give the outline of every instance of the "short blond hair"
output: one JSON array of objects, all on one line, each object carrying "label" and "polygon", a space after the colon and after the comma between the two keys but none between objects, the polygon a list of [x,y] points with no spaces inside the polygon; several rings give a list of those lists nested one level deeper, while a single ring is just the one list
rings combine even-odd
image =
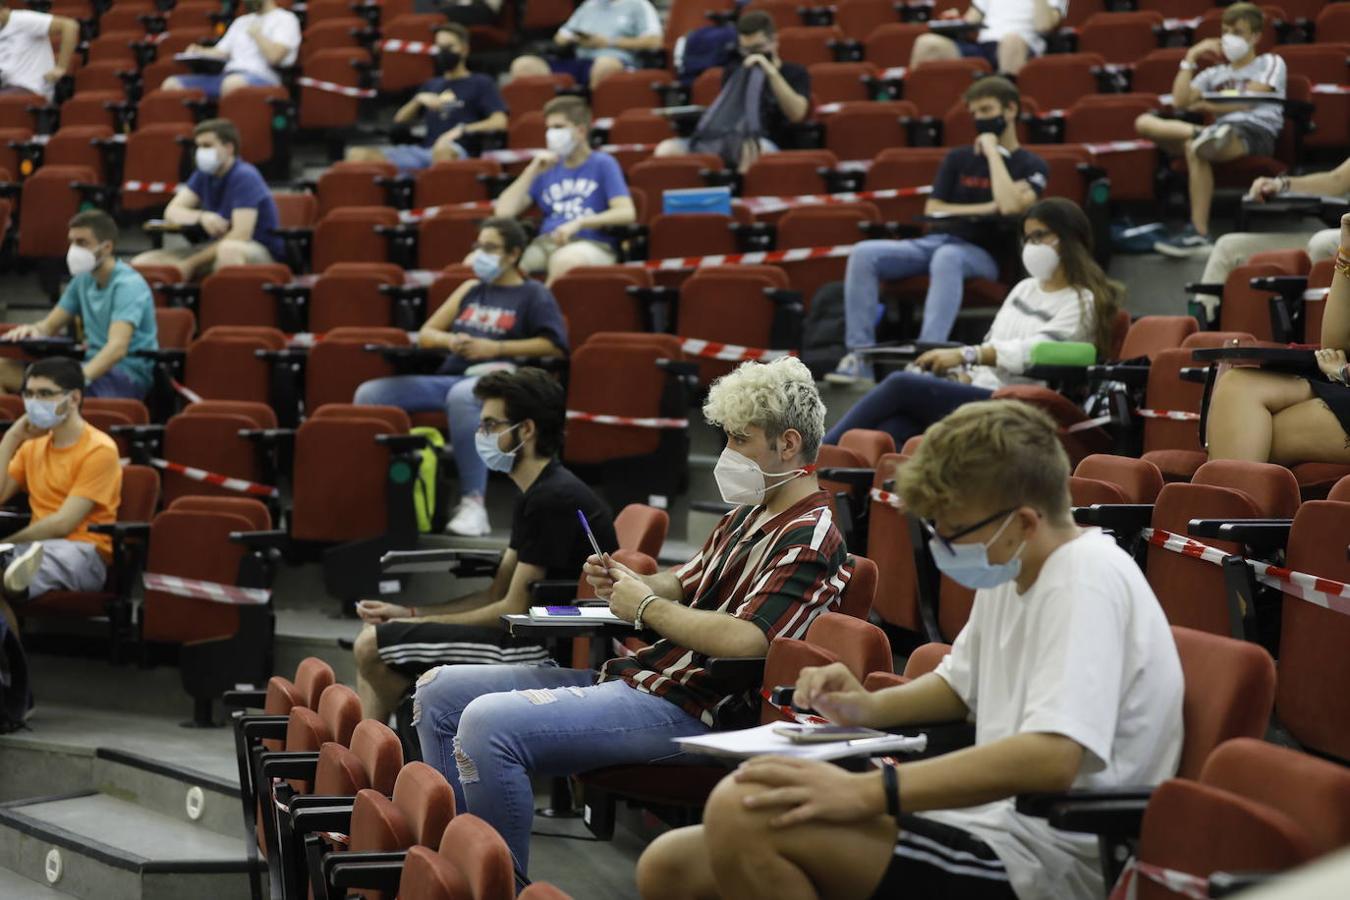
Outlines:
[{"label": "short blond hair", "polygon": [[708,422],[734,434],[743,434],[749,426],[762,428],[769,442],[774,442],[789,429],[796,430],[802,437],[801,457],[807,464],[815,461],[825,429],[825,408],[808,367],[796,357],[784,357],[768,363],[746,362],[713,383],[702,411]]},{"label": "short blond hair", "polygon": [[1069,516],[1069,462],[1059,438],[1057,423],[1045,412],[1031,405],[1010,400],[992,400],[965,404],[928,429],[916,455],[898,470],[897,490],[908,510],[922,518],[932,519],[950,509],[977,502],[988,503],[999,509],[1031,506],[1056,523],[1066,523]]},{"label": "short blond hair", "polygon": [[1224,12],[1221,19],[1222,24],[1231,26],[1240,21],[1246,21],[1249,25],[1253,34],[1260,35],[1264,27],[1264,13],[1259,5],[1248,2],[1241,2],[1230,5]]}]

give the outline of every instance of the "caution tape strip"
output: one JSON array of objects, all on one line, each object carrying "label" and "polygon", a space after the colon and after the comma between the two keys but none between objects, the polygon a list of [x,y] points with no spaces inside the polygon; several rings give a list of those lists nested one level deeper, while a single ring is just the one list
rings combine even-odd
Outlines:
[{"label": "caution tape strip", "polygon": [[153,467],[184,476],[189,479],[239,493],[268,498],[277,498],[280,492],[275,487],[259,484],[243,479],[224,475],[158,458],[152,458],[148,461]]},{"label": "caution tape strip", "polygon": [[139,192],[157,194],[173,194],[180,188],[182,184],[157,181],[149,182],[134,180],[124,181],[122,188],[123,192]]},{"label": "caution tape strip", "polygon": [[931,194],[932,188],[931,184],[912,187],[828,194],[820,194],[777,196],[762,196],[739,198],[733,200],[734,204],[742,206],[752,213],[759,214],[801,207],[842,205],[851,203],[874,200],[924,196]]},{"label": "caution tape strip", "polygon": [[1086,148],[1092,155],[1106,155],[1116,153],[1155,149],[1156,145],[1152,140],[1139,139],[1135,140],[1123,140],[1098,143],[1085,143],[1078,145]]},{"label": "caution tape strip", "polygon": [[350,86],[312,78],[305,75],[296,79],[296,83],[302,87],[309,88],[329,93],[362,99],[375,97],[377,93],[374,89]]},{"label": "caution tape strip", "polygon": [[1321,287],[1319,288],[1312,288],[1305,290],[1302,300],[1306,301],[1325,301],[1329,295],[1330,287]]},{"label": "caution tape strip", "polygon": [[163,574],[145,572],[142,577],[145,590],[158,591],[176,596],[198,599],[233,605],[266,605],[270,600],[272,591],[262,588],[249,588]]},{"label": "caution tape strip", "polygon": [[418,222],[424,219],[433,217],[443,210],[462,209],[474,209],[486,211],[491,211],[494,204],[490,201],[470,201],[461,203],[437,205],[400,211],[400,221],[406,223]]},{"label": "caution tape strip", "polygon": [[1135,409],[1135,414],[1141,418],[1150,419],[1161,419],[1179,421],[1199,421],[1201,415],[1195,412],[1171,410],[1159,410],[1144,408]]},{"label": "caution tape strip", "polygon": [[1312,85],[1311,92],[1317,94],[1350,95],[1350,86],[1333,83],[1321,83]]},{"label": "caution tape strip", "polygon": [[1172,892],[1194,900],[1206,900],[1210,897],[1208,880],[1192,874],[1147,863],[1131,858],[1124,869],[1109,896],[1108,900],[1132,900],[1137,894],[1136,880],[1139,875]]},{"label": "caution tape strip", "polygon": [[772,708],[793,722],[799,724],[822,725],[831,724],[828,719],[812,714],[800,712],[790,707],[777,704],[772,701],[771,689],[763,686],[760,691],[762,699]]},{"label": "caution tape strip", "polygon": [[380,49],[384,52],[434,56],[439,54],[439,49],[433,42],[411,41],[396,39],[387,39],[380,43]]},{"label": "caution tape strip", "polygon": [[[531,161],[535,156],[548,151],[544,148],[523,148],[486,151],[480,154],[480,158],[494,160],[503,164]],[[630,144],[605,144],[595,149],[608,153],[653,151],[658,144],[652,143],[632,143]]]},{"label": "caution tape strip", "polygon": [[897,509],[901,509],[903,505],[900,495],[874,487],[870,489],[869,496],[872,501],[882,503]]},{"label": "caution tape strip", "polygon": [[786,250],[766,251],[693,257],[683,257],[627,262],[626,266],[663,271],[676,271],[715,266],[735,265],[770,264],[785,262],[798,262],[807,260],[843,257],[848,256],[855,247],[851,244],[827,247],[799,248]]},{"label": "caution tape strip", "polygon": [[592,413],[568,409],[565,414],[568,420],[581,421],[604,425],[657,429],[682,429],[688,427],[689,422],[687,418],[631,417]]},{"label": "caution tape strip", "polygon": [[176,379],[170,379],[170,383],[173,389],[191,404],[203,402],[203,398],[197,393],[180,382]]},{"label": "caution tape strip", "polygon": [[681,344],[682,351],[693,356],[726,361],[766,361],[797,355],[795,351],[753,348],[692,338],[683,340]]}]

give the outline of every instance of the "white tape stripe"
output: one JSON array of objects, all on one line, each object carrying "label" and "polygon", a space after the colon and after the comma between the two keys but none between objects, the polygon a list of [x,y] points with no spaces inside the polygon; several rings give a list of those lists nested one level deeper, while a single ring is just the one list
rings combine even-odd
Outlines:
[{"label": "white tape stripe", "polygon": [[1197,421],[1201,418],[1199,413],[1186,411],[1164,410],[1159,410],[1144,408],[1134,410],[1139,417],[1147,419],[1162,419],[1178,421]]},{"label": "white tape stripe", "polygon": [[1304,302],[1311,301],[1313,302],[1326,300],[1329,295],[1330,287],[1322,287],[1320,288],[1311,288],[1306,290],[1303,295]]},{"label": "white tape stripe", "polygon": [[377,92],[373,89],[348,86],[303,76],[296,79],[300,86],[325,92],[338,94],[343,96],[359,98],[370,98],[376,96]]},{"label": "white tape stripe", "polygon": [[871,488],[869,494],[871,500],[875,502],[883,503],[897,509],[902,509],[902,502],[899,495],[876,488]]},{"label": "white tape stripe", "polygon": [[742,206],[753,213],[774,212],[792,208],[814,206],[829,206],[881,199],[921,196],[930,194],[932,189],[930,184],[916,187],[830,194],[771,196],[763,196],[736,198],[732,202]]},{"label": "white tape stripe", "polygon": [[657,429],[680,429],[687,428],[689,423],[687,418],[629,417],[592,413],[568,409],[565,414],[567,419],[594,423],[596,424]]},{"label": "white tape stripe", "polygon": [[385,52],[433,56],[438,55],[439,51],[435,44],[418,41],[409,41],[397,39],[386,39],[380,45],[380,49]]},{"label": "white tape stripe", "polygon": [[[548,152],[545,148],[523,148],[486,151],[480,154],[480,158],[493,160],[506,164],[529,161],[541,153]],[[635,143],[631,144],[605,144],[596,149],[606,153],[627,152],[640,152],[654,150],[657,144],[653,143]]]},{"label": "white tape stripe", "polygon": [[270,498],[275,498],[279,496],[278,488],[259,484],[243,479],[223,475],[158,458],[150,458],[149,463],[154,467],[178,474],[189,479],[241,493]]},{"label": "white tape stripe", "polygon": [[1108,414],[1073,424],[1064,429],[1064,432],[1070,434],[1093,429],[1110,424],[1112,420],[1112,416]]},{"label": "white tape stripe", "polygon": [[623,265],[661,271],[675,271],[725,265],[745,265],[800,261],[812,259],[834,258],[848,256],[855,247],[851,244],[828,247],[802,248],[776,251],[763,251],[747,253],[674,258],[628,262]]},{"label": "white tape stripe", "polygon": [[156,573],[144,572],[143,583],[146,589],[188,598],[201,599],[234,605],[265,605],[270,601],[271,591],[263,588],[249,588]]},{"label": "white tape stripe", "polygon": [[158,194],[169,194],[174,193],[182,186],[178,183],[157,182],[149,182],[130,180],[123,183],[122,188],[123,192],[140,192]]},{"label": "white tape stripe", "polygon": [[684,339],[681,344],[682,351],[695,356],[726,361],[771,360],[796,355],[795,351],[752,348],[697,339]]}]

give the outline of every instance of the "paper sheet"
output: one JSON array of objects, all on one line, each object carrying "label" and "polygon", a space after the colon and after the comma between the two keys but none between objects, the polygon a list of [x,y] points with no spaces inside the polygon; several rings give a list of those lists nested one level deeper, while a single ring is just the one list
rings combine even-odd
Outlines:
[{"label": "paper sheet", "polygon": [[773,731],[783,723],[772,723],[753,728],[723,732],[716,732],[701,736],[674,739],[684,751],[709,755],[743,758],[764,755],[776,755],[807,759],[824,760],[866,756],[876,753],[907,752],[920,753],[927,748],[927,736],[888,735],[880,738],[822,743],[795,743]]}]

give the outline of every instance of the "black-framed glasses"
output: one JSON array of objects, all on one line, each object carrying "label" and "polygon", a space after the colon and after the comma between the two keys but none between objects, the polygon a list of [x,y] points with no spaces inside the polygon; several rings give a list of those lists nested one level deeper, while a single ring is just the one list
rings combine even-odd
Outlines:
[{"label": "black-framed glasses", "polygon": [[477,429],[478,433],[486,435],[498,434],[504,429],[510,427],[514,427],[514,423],[504,419],[499,419],[488,417],[480,420]]},{"label": "black-framed glasses", "polygon": [[493,244],[477,242],[473,245],[472,249],[492,254],[500,254],[505,252],[505,246],[498,244]]},{"label": "black-framed glasses", "polygon": [[22,399],[51,400],[63,397],[68,391],[57,389],[26,389],[21,392]]},{"label": "black-framed glasses", "polygon": [[1028,234],[1024,234],[1022,239],[1024,244],[1033,245],[1038,245],[1046,243],[1046,241],[1057,237],[1055,233],[1046,229],[1039,229]]},{"label": "black-framed glasses", "polygon": [[995,513],[950,535],[944,536],[937,531],[935,523],[931,520],[925,519],[920,520],[924,527],[932,537],[938,540],[946,550],[952,551],[952,543],[978,530],[999,519],[1008,516],[1019,507],[1011,507]]}]

